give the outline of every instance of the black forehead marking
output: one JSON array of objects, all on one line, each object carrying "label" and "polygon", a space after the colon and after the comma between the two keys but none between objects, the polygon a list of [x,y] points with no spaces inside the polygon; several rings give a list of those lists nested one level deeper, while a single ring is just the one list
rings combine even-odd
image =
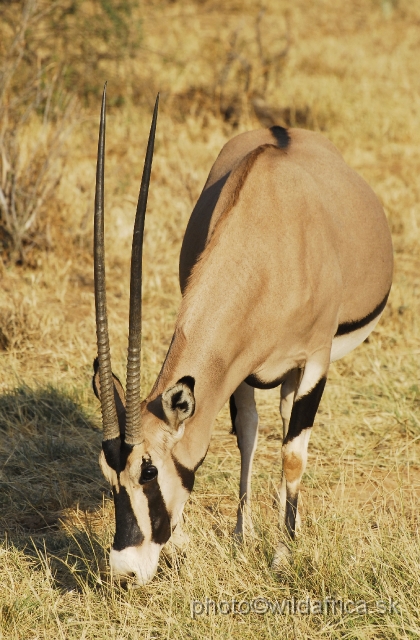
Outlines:
[{"label": "black forehead marking", "polygon": [[121,440],[119,436],[118,437],[106,440],[102,442],[102,449],[104,453],[105,459],[109,467],[118,473],[120,468],[120,456]]},{"label": "black forehead marking", "polygon": [[102,442],[102,447],[105,457],[105,459],[109,467],[113,469],[118,474],[125,469],[128,457],[133,449],[133,445],[130,445],[125,442],[121,442],[121,438],[119,436],[112,439],[106,440]]},{"label": "black forehead marking", "polygon": [[195,473],[204,460],[206,453],[203,457],[192,470],[187,468],[172,454],[172,457],[177,473],[181,480],[183,486],[187,491],[191,492],[193,488],[195,479]]},{"label": "black forehead marking", "polygon": [[113,550],[120,551],[131,546],[138,546],[143,542],[144,536],[140,529],[132,507],[129,495],[124,486],[120,485],[118,493],[113,486],[113,491],[115,508],[116,530],[113,546]]},{"label": "black forehead marking", "polygon": [[152,531],[152,541],[158,544],[165,544],[169,539],[171,535],[171,529],[170,518],[158,481],[158,476],[156,478],[148,482],[143,485],[143,490],[148,502],[149,514]]}]

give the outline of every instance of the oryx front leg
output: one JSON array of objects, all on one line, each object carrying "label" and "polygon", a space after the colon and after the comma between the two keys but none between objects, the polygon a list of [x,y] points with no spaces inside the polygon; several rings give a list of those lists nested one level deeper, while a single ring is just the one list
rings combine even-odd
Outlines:
[{"label": "oryx front leg", "polygon": [[251,514],[251,485],[252,463],[257,443],[258,425],[258,415],[256,409],[254,394],[254,389],[244,382],[236,390],[231,398],[231,410],[232,424],[237,436],[237,440],[241,458],[241,463],[239,497],[239,503],[237,515],[237,523],[234,531],[234,535],[240,537],[248,534],[253,535],[253,526]]},{"label": "oryx front leg", "polygon": [[[326,382],[326,377],[320,378],[313,387],[305,395],[300,394],[305,391],[305,373],[300,384],[297,396],[292,409],[288,431],[283,443],[282,451],[283,475],[281,494],[284,493],[284,507],[280,509],[280,525],[284,527],[290,539],[294,541],[296,528],[299,489],[301,479],[306,467],[308,446],[311,430]],[[289,547],[282,543],[278,544],[272,565],[273,569],[278,570],[290,559],[291,553]]]}]

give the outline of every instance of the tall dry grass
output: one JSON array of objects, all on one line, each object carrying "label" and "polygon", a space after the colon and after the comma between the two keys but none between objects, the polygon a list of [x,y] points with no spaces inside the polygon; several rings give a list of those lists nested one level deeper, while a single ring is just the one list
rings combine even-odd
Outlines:
[{"label": "tall dry grass", "polygon": [[[420,133],[418,55],[420,39],[420,7],[405,0],[359,0],[352,2],[270,0],[262,7],[250,1],[156,2],[149,0],[135,10],[142,29],[140,47],[115,61],[98,63],[95,82],[109,81],[109,94],[124,92],[125,102],[109,109],[106,172],[106,221],[110,326],[114,370],[123,379],[125,374],[130,238],[145,142],[155,93],[161,91],[161,105],[145,241],[143,395],[151,388],[169,344],[180,298],[177,276],[178,254],[187,219],[222,143],[235,133],[275,121],[321,129],[338,146],[348,162],[366,178],[384,203],[394,241],[396,266],[392,292],[382,322],[366,344],[333,366],[314,429],[302,491],[303,527],[295,546],[295,562],[282,582],[275,579],[269,568],[278,530],[272,498],[280,478],[280,431],[277,390],[257,393],[261,424],[253,481],[257,539],[240,548],[231,541],[236,509],[239,457],[225,408],[217,419],[211,446],[185,513],[191,541],[185,560],[161,563],[156,580],[141,590],[125,591],[109,583],[105,560],[113,529],[113,506],[96,462],[100,447],[99,414],[90,389],[91,364],[95,354],[91,237],[98,108],[80,94],[64,92],[79,105],[70,115],[71,133],[60,148],[61,177],[37,215],[38,230],[50,233],[50,244],[37,246],[23,267],[3,253],[0,275],[0,523],[4,538],[0,550],[0,637],[7,639],[138,638],[417,638],[420,632],[419,595],[420,556],[418,534],[420,425],[418,372],[419,352]],[[249,600],[261,596],[271,601],[337,598],[367,601],[366,613],[201,615],[191,619],[190,601]],[[42,110],[18,133],[20,154],[30,147],[43,119]],[[392,598],[398,609],[380,613],[375,602]],[[58,117],[48,125],[53,136],[63,121]],[[53,33],[46,33],[45,48],[56,42]]]}]

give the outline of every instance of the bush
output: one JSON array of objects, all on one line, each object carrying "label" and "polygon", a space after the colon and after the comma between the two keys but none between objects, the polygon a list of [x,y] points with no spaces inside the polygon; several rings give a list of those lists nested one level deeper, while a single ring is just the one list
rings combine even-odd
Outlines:
[{"label": "bush", "polygon": [[[96,71],[105,60],[111,70],[132,55],[140,40],[140,25],[132,16],[134,0],[17,0],[9,0],[0,4],[0,254],[5,260],[26,261],[29,247],[49,247],[50,241],[46,216],[40,219],[52,197],[60,180],[65,161],[63,143],[75,120],[77,98],[87,103],[92,95],[97,96],[102,88],[102,76]],[[124,87],[115,85],[114,95],[117,102],[122,100]]]}]

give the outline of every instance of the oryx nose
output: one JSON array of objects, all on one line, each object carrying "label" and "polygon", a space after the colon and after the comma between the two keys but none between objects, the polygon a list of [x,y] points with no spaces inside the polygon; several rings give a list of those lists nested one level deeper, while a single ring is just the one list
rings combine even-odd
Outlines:
[{"label": "oryx nose", "polygon": [[120,551],[111,548],[110,557],[110,563],[111,573],[116,580],[122,582],[129,580],[132,577],[137,585],[142,585],[146,584],[152,579],[156,572],[159,559],[160,546],[152,543],[146,547],[127,547]]}]

